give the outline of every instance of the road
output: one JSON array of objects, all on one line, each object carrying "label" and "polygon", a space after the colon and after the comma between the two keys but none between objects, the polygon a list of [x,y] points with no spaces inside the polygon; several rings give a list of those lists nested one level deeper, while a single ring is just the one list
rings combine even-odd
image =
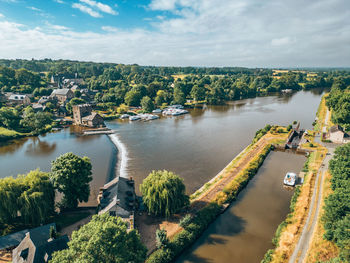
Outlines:
[{"label": "road", "polygon": [[[319,135],[315,138],[315,142],[319,143],[328,148],[328,153],[322,163],[321,167],[318,172],[316,176],[315,186],[314,189],[306,222],[303,228],[302,233],[291,257],[288,263],[295,263],[293,262],[301,263],[305,261],[310,242],[314,233],[317,220],[321,215],[320,214],[322,199],[322,193],[325,175],[328,169],[329,162],[332,158],[335,148],[335,144],[324,144],[320,141],[320,137]],[[330,117],[330,112],[327,108],[327,112],[324,123],[323,132],[326,132],[326,127]]]},{"label": "road", "polygon": [[328,165],[329,161],[332,157],[334,152],[334,148],[328,148],[330,154],[326,156],[316,176],[315,187],[313,193],[307,218],[305,225],[304,225],[302,233],[292,255],[289,261],[291,263],[297,262],[298,263],[302,263],[304,260],[308,250],[310,241],[313,235],[315,228],[317,220],[320,215],[322,196],[322,192],[325,175],[328,169]]}]

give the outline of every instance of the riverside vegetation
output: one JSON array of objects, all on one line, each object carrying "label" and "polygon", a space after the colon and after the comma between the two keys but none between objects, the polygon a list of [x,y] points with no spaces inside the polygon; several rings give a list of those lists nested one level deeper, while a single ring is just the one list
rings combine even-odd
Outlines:
[{"label": "riverside vegetation", "polygon": [[[55,221],[64,222],[71,223],[71,221],[61,217],[55,211],[55,206],[59,206],[63,210],[67,208],[71,209],[77,207],[79,201],[87,201],[90,191],[89,183],[91,180],[91,165],[90,160],[86,157],[82,158],[71,153],[67,153],[57,158],[52,164],[52,173],[43,172],[38,169],[30,172],[25,175],[19,175],[15,178],[11,177],[0,179],[0,224],[1,236],[24,229],[34,227],[44,223]],[[55,189],[63,193],[63,197],[61,202],[55,204]],[[80,219],[79,215],[76,219]]]}]

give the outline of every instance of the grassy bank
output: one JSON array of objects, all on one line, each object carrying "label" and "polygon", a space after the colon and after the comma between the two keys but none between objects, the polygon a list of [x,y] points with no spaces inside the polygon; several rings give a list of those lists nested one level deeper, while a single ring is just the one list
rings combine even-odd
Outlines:
[{"label": "grassy bank", "polygon": [[17,139],[22,137],[29,136],[26,134],[17,132],[17,131],[7,129],[3,127],[0,127],[0,142],[8,141],[10,140]]},{"label": "grassy bank", "polygon": [[[323,262],[337,257],[339,253],[339,250],[333,242],[329,241],[324,238],[325,231],[323,223],[319,216],[317,223],[314,235],[312,239],[307,257],[307,262]],[[329,172],[327,172],[323,188],[322,202],[320,214],[323,215],[324,213],[324,200],[333,192],[331,188],[331,176]]]},{"label": "grassy bank", "polygon": [[242,171],[225,187],[223,191],[218,194],[214,201],[210,202],[203,208],[198,211],[191,220],[184,228],[183,230],[174,236],[166,247],[157,250],[149,256],[146,262],[149,263],[165,263],[173,260],[197,240],[210,223],[214,221],[217,216],[221,213],[225,204],[228,204],[234,200],[242,189],[247,185],[249,181],[257,172],[259,168],[272,148],[272,147],[269,143],[259,155],[252,159],[247,168]]}]

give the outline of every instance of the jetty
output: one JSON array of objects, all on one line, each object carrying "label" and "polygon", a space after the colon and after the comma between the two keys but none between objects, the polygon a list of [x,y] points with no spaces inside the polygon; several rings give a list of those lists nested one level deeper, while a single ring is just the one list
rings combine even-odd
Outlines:
[{"label": "jetty", "polygon": [[82,135],[84,136],[89,135],[96,135],[107,134],[111,134],[115,133],[115,131],[108,128],[100,128],[96,129],[91,129],[83,131]]}]

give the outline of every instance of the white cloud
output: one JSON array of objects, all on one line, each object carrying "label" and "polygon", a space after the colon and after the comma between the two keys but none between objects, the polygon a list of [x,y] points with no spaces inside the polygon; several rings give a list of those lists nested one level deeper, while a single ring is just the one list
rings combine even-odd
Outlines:
[{"label": "white cloud", "polygon": [[74,8],[78,9],[82,12],[86,13],[93,17],[98,18],[102,17],[102,15],[98,12],[95,11],[89,7],[86,6],[78,3],[75,3],[71,6]]},{"label": "white cloud", "polygon": [[104,31],[113,33],[118,32],[118,28],[110,26],[103,26],[100,28]]},{"label": "white cloud", "polygon": [[31,6],[27,7],[27,8],[37,12],[42,12],[44,11],[40,9],[32,6]]},{"label": "white cloud", "polygon": [[149,6],[152,10],[173,10],[175,9],[177,0],[152,0]]},{"label": "white cloud", "polygon": [[4,18],[4,15],[0,13],[0,18]]},{"label": "white cloud", "polygon": [[114,10],[108,5],[104,4],[100,2],[98,2],[91,0],[80,0],[80,2],[84,3],[92,7],[96,7],[99,11],[110,14],[115,15],[117,15],[117,12]]},{"label": "white cloud", "polygon": [[[233,1],[215,0],[176,0],[174,7],[168,3],[159,4],[159,0],[153,0],[152,3],[158,2],[157,10],[165,10],[163,20],[155,19],[149,23],[155,26],[152,30],[131,29],[127,30],[104,25],[100,33],[88,32],[77,32],[70,29],[29,28],[3,20],[0,21],[0,58],[41,58],[89,60],[131,64],[136,63],[143,65],[225,66],[273,67],[318,66],[350,66],[350,4],[349,0],[320,0],[316,2],[301,0],[272,0],[268,1],[254,0],[237,0]],[[98,8],[79,3],[94,12],[100,17],[102,13],[97,12]],[[171,18],[167,17],[169,12],[175,14]]]},{"label": "white cloud", "polygon": [[280,38],[275,38],[271,40],[271,45],[274,46],[278,46],[287,45],[295,41],[292,41],[290,37],[284,37]]},{"label": "white cloud", "polygon": [[53,1],[60,4],[64,4],[65,3],[61,0],[55,0]]}]

